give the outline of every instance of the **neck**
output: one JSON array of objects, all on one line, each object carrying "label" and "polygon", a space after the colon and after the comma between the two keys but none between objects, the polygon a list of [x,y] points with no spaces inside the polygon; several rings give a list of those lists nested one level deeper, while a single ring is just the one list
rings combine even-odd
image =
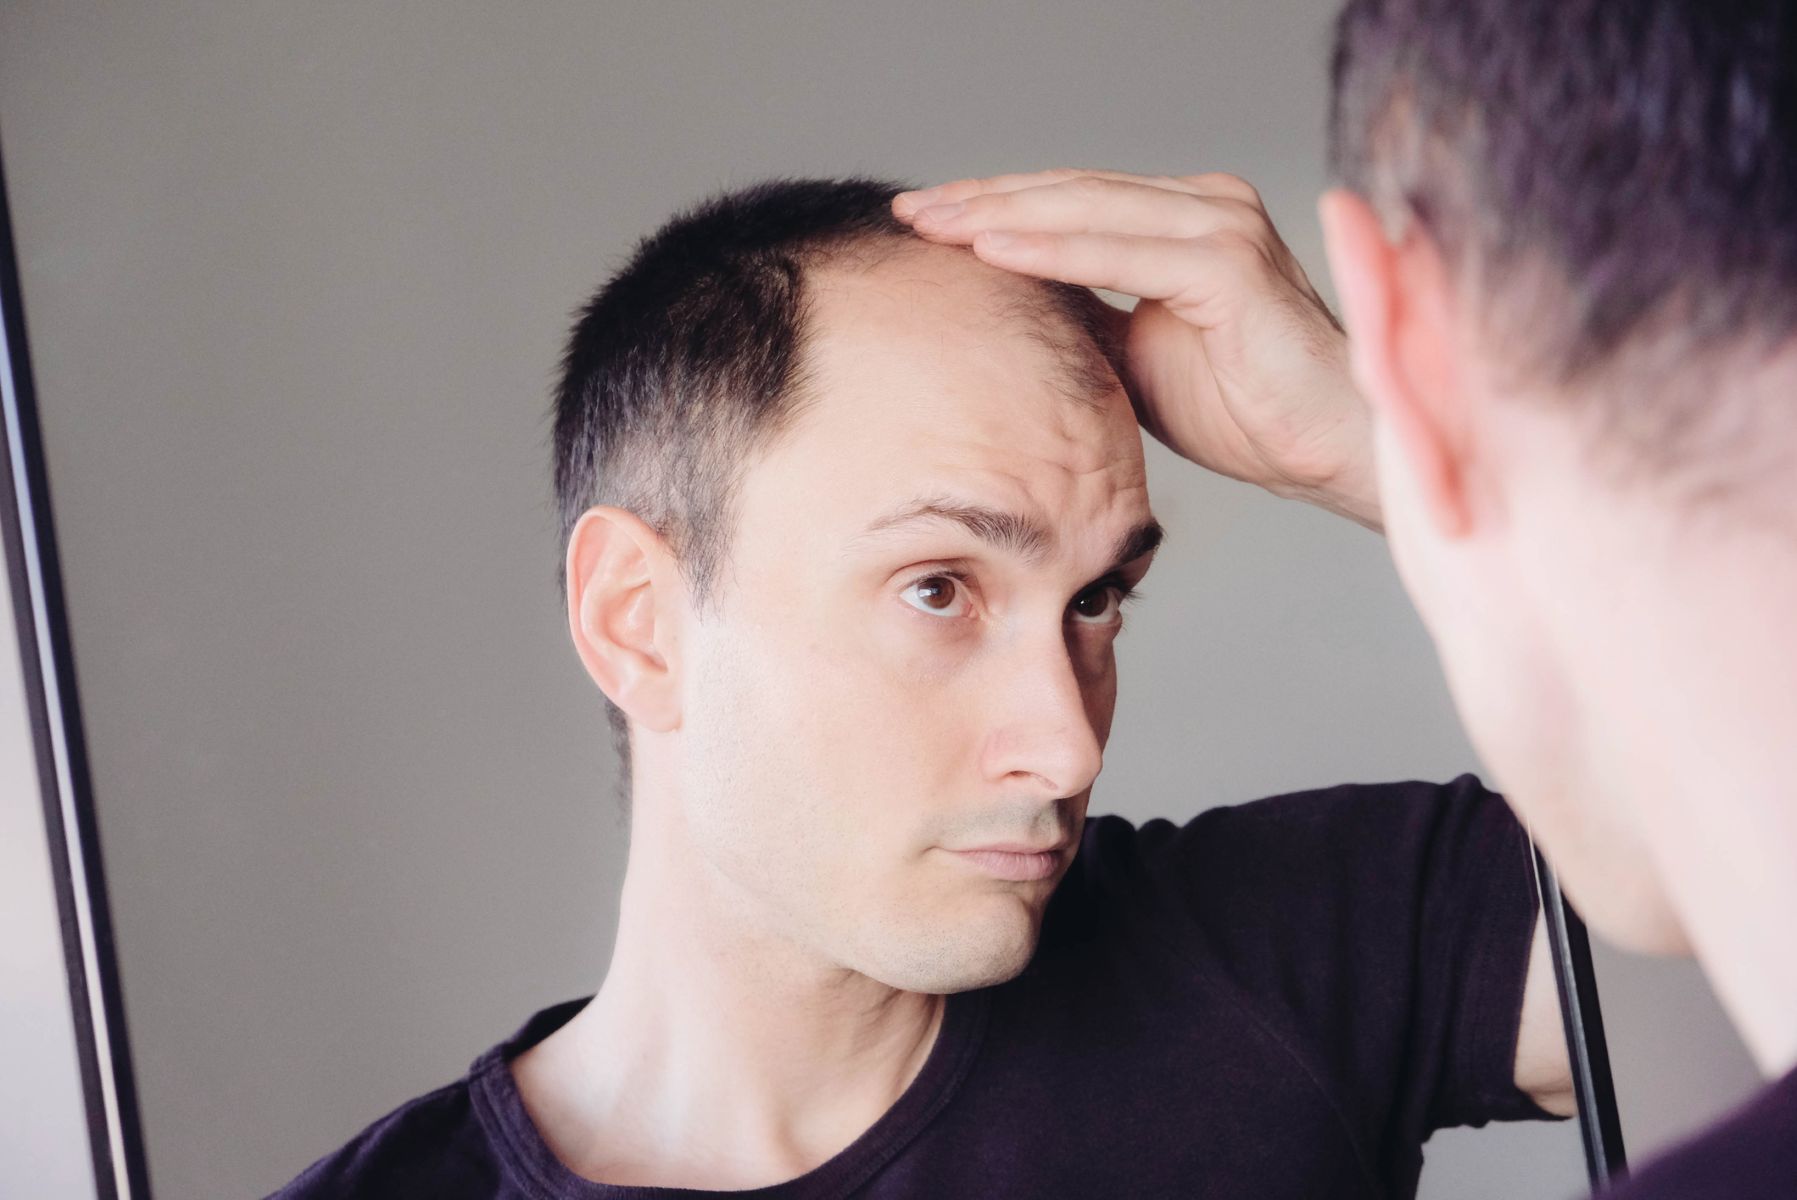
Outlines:
[{"label": "neck", "polygon": [[1632,644],[1632,653],[1601,668],[1622,687],[1607,688],[1611,700],[1627,695],[1626,707],[1606,707],[1617,755],[1604,772],[1621,783],[1617,798],[1638,813],[1650,856],[1692,949],[1762,1072],[1777,1077],[1797,1066],[1797,944],[1789,925],[1797,907],[1797,626],[1797,540],[1768,528],[1745,533],[1690,527],[1648,561],[1657,564],[1629,602],[1620,602],[1609,617],[1630,627],[1612,645]]},{"label": "neck", "polygon": [[944,1009],[943,997],[900,991],[833,963],[772,932],[751,898],[705,867],[683,837],[676,804],[638,775],[633,804],[636,815],[612,961],[598,994],[570,1023],[513,1066],[527,1105],[552,1149],[576,1172],[609,1183],[729,1190],[771,1185],[804,1173],[841,1151],[890,1108],[927,1060]]}]

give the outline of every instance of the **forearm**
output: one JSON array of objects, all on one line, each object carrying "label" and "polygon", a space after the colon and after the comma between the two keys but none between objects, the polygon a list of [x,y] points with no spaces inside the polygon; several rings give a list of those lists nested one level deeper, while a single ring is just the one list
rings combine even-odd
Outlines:
[{"label": "forearm", "polygon": [[1570,1061],[1559,1004],[1559,1000],[1544,919],[1538,917],[1532,942],[1519,1027],[1514,1082],[1548,1112],[1561,1116],[1573,1116],[1576,1110]]}]

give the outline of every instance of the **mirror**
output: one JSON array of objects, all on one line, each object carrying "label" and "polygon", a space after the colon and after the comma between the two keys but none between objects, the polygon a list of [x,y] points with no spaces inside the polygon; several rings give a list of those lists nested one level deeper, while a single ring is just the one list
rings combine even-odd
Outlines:
[{"label": "mirror", "polygon": [[[161,1197],[266,1194],[396,1105],[451,1080],[539,1008],[593,992],[611,953],[628,832],[602,699],[573,652],[556,573],[562,554],[549,483],[549,399],[572,314],[648,232],[705,195],[765,178],[867,173],[923,181],[1058,164],[1233,172],[1251,180],[1313,282],[1328,286],[1312,204],[1322,185],[1328,3],[1231,1],[1182,7],[686,5],[402,6],[10,6],[0,14],[0,119],[84,720],[151,1186]],[[1168,539],[1117,651],[1118,709],[1090,810],[1144,822],[1351,780],[1451,779],[1478,766],[1380,540],[1344,521],[1208,474],[1149,443],[1149,490]],[[1753,1085],[1752,1067],[1689,964],[1625,960],[1596,948],[1624,1123],[1632,1146],[1660,1144]],[[1576,1195],[1585,1179],[1576,1126],[1527,1122],[1442,1131],[1427,1143],[1419,1196]]]}]

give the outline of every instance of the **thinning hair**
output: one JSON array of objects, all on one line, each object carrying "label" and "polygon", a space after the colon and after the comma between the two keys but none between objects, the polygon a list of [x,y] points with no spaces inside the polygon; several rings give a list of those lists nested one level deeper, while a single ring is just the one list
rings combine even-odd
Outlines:
[{"label": "thinning hair", "polygon": [[[737,492],[745,465],[788,429],[810,398],[803,376],[803,349],[812,323],[806,276],[821,265],[867,265],[922,242],[891,213],[890,202],[903,185],[877,179],[776,179],[714,196],[674,217],[638,244],[626,262],[581,308],[569,336],[554,400],[553,437],[554,490],[563,550],[582,513],[601,503],[630,510],[666,540],[701,611],[716,594],[732,537]],[[1109,307],[1089,289],[1031,279],[1009,312],[1054,353],[1070,395],[1086,397],[1117,387],[1117,358]],[[607,703],[620,755],[628,763],[627,725],[620,710]],[[556,587],[566,595],[565,554],[557,559]]]},{"label": "thinning hair", "polygon": [[1754,412],[1722,401],[1727,376],[1789,350],[1797,331],[1797,4],[1773,0],[1349,0],[1338,20],[1332,69],[1331,164],[1336,180],[1373,203],[1394,233],[1410,221],[1426,230],[1474,306],[1495,363],[1575,408],[1623,473],[1659,479],[1713,475],[1776,426],[1779,437],[1797,443],[1797,396],[1759,402]]}]

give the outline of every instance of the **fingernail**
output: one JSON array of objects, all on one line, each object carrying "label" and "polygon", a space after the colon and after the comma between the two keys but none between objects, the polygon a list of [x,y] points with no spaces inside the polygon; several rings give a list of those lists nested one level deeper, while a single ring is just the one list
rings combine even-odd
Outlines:
[{"label": "fingernail", "polygon": [[1012,246],[1017,240],[1013,234],[999,232],[984,232],[979,235],[983,240],[982,244],[986,249],[994,251],[1002,251]]},{"label": "fingernail", "polygon": [[940,192],[940,188],[929,188],[906,192],[902,192],[895,196],[895,207],[901,213],[915,213],[922,208],[927,207]]},{"label": "fingernail", "polygon": [[963,212],[966,207],[964,203],[951,203],[925,207],[916,212],[913,219],[919,222],[938,224],[951,220]]}]

